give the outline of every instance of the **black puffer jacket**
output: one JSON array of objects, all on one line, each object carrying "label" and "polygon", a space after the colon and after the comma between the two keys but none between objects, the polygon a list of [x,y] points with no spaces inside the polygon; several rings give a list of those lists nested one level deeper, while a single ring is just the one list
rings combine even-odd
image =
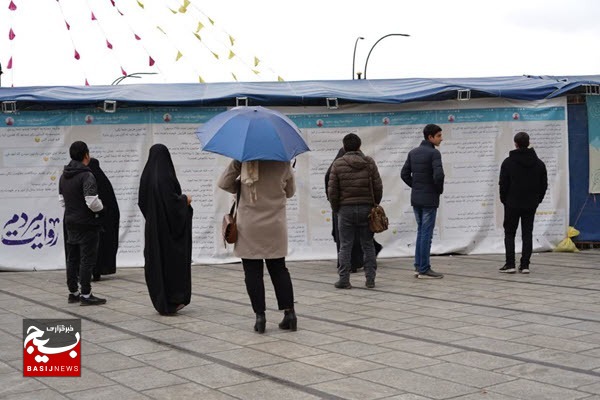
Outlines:
[{"label": "black puffer jacket", "polygon": [[360,151],[347,152],[341,157],[335,160],[332,166],[329,178],[328,191],[328,197],[333,211],[337,212],[341,206],[359,204],[373,204],[373,197],[371,193],[371,180],[373,187],[373,194],[375,199],[375,203],[379,204],[382,198],[383,190],[382,180],[375,162],[371,157],[366,156]]},{"label": "black puffer jacket", "polygon": [[501,202],[505,205],[512,208],[535,209],[543,200],[548,186],[546,165],[538,158],[533,148],[525,148],[510,151],[509,156],[503,162],[501,166],[499,182],[500,196]]},{"label": "black puffer jacket", "polygon": [[437,208],[439,205],[439,198],[443,191],[445,174],[443,170],[441,154],[430,141],[423,140],[419,146],[411,150],[408,154],[407,159],[401,170],[401,178],[408,186],[412,188],[411,195],[411,205],[414,207],[433,207]]},{"label": "black puffer jacket", "polygon": [[98,195],[96,180],[89,167],[78,161],[71,160],[69,164],[65,166],[59,181],[59,194],[63,195],[65,206],[65,212],[64,221],[70,229],[84,228],[90,226],[95,226],[99,225],[98,215],[89,209],[86,203],[85,197]]}]

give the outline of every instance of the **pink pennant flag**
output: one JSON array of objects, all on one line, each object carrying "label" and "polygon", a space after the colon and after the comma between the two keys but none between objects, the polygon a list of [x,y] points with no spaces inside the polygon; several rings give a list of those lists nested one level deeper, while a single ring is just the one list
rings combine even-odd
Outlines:
[{"label": "pink pennant flag", "polygon": [[93,21],[97,20],[93,12],[91,14],[91,20]]},{"label": "pink pennant flag", "polygon": [[116,7],[115,2],[114,0],[110,0],[111,3],[113,7]]},{"label": "pink pennant flag", "polygon": [[13,64],[13,60],[12,56],[11,56],[8,63],[6,68],[8,69],[12,69]]},{"label": "pink pennant flag", "polygon": [[142,39],[138,36],[138,35],[134,33],[134,35],[135,39],[139,41],[140,40]]},{"label": "pink pennant flag", "polygon": [[11,41],[15,38],[15,34],[12,28],[10,28],[9,35],[9,40],[11,40]]},{"label": "pink pennant flag", "polygon": [[127,74],[125,70],[124,71],[123,67],[121,67],[121,71],[122,75],[127,76]]},{"label": "pink pennant flag", "polygon": [[13,1],[11,1],[8,8],[10,9],[8,10],[14,11],[18,8],[17,7]]},{"label": "pink pennant flag", "polygon": [[89,82],[88,81],[86,77],[85,82],[85,86],[90,86]]},{"label": "pink pennant flag", "polygon": [[70,26],[68,22],[66,20],[65,22],[67,30],[70,30]]},{"label": "pink pennant flag", "polygon": [[106,39],[106,44],[109,49],[113,49],[113,45],[107,40]]},{"label": "pink pennant flag", "polygon": [[80,59],[80,55],[76,49],[74,51],[74,57],[77,61],[78,60]]},{"label": "pink pennant flag", "polygon": [[150,56],[149,57],[149,66],[153,66],[155,64],[155,60]]}]

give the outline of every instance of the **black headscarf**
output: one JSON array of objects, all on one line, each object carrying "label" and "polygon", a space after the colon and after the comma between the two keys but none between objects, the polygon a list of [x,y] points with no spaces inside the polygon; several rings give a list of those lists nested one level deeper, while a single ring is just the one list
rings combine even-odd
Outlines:
[{"label": "black headscarf", "polygon": [[162,314],[174,313],[179,306],[189,304],[191,296],[191,259],[192,209],[187,203],[187,196],[182,194],[181,187],[177,179],[173,163],[168,148],[161,144],[155,144],[150,148],[149,156],[141,177],[139,190],[138,205],[145,218],[145,245],[144,250],[146,283],[155,309]]}]

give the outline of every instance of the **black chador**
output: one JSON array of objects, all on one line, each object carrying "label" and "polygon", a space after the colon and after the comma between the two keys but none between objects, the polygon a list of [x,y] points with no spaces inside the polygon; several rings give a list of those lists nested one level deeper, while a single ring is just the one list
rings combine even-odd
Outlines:
[{"label": "black chador", "polygon": [[145,277],[150,297],[155,308],[160,314],[172,314],[190,302],[191,292],[192,215],[194,210],[188,204],[187,196],[181,190],[170,154],[166,146],[158,143],[150,148],[149,157],[142,174],[140,182],[138,204],[145,219],[145,235],[144,258]]},{"label": "black chador", "polygon": [[104,205],[100,219],[101,227],[96,267],[93,273],[94,280],[99,280],[101,275],[115,274],[116,270],[116,260],[119,242],[119,229],[120,213],[118,204],[113,187],[108,178],[102,170],[97,159],[91,158],[88,166],[91,170],[97,182],[98,194]]}]

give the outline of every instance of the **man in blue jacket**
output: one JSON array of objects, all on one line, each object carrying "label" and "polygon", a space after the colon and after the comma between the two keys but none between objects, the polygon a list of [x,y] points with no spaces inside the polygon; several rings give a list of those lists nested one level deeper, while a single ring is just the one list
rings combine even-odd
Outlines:
[{"label": "man in blue jacket", "polygon": [[424,139],[419,146],[410,151],[401,171],[401,178],[411,189],[411,202],[418,226],[415,250],[415,259],[414,264],[416,277],[422,279],[441,279],[443,275],[432,270],[430,263],[430,255],[431,243],[440,196],[443,192],[444,178],[441,155],[436,148],[442,141],[442,130],[437,124],[427,124],[423,131]]},{"label": "man in blue jacket", "polygon": [[500,199],[504,206],[505,215],[503,224],[505,233],[505,264],[499,271],[503,273],[515,273],[515,236],[520,219],[522,235],[522,248],[519,272],[526,274],[529,273],[529,268],[532,251],[532,236],[535,212],[539,204],[543,201],[547,188],[547,172],[545,164],[538,157],[533,148],[529,148],[530,140],[529,135],[525,132],[519,132],[514,136],[515,150],[510,151],[509,156],[502,163],[500,172],[499,183]]}]

